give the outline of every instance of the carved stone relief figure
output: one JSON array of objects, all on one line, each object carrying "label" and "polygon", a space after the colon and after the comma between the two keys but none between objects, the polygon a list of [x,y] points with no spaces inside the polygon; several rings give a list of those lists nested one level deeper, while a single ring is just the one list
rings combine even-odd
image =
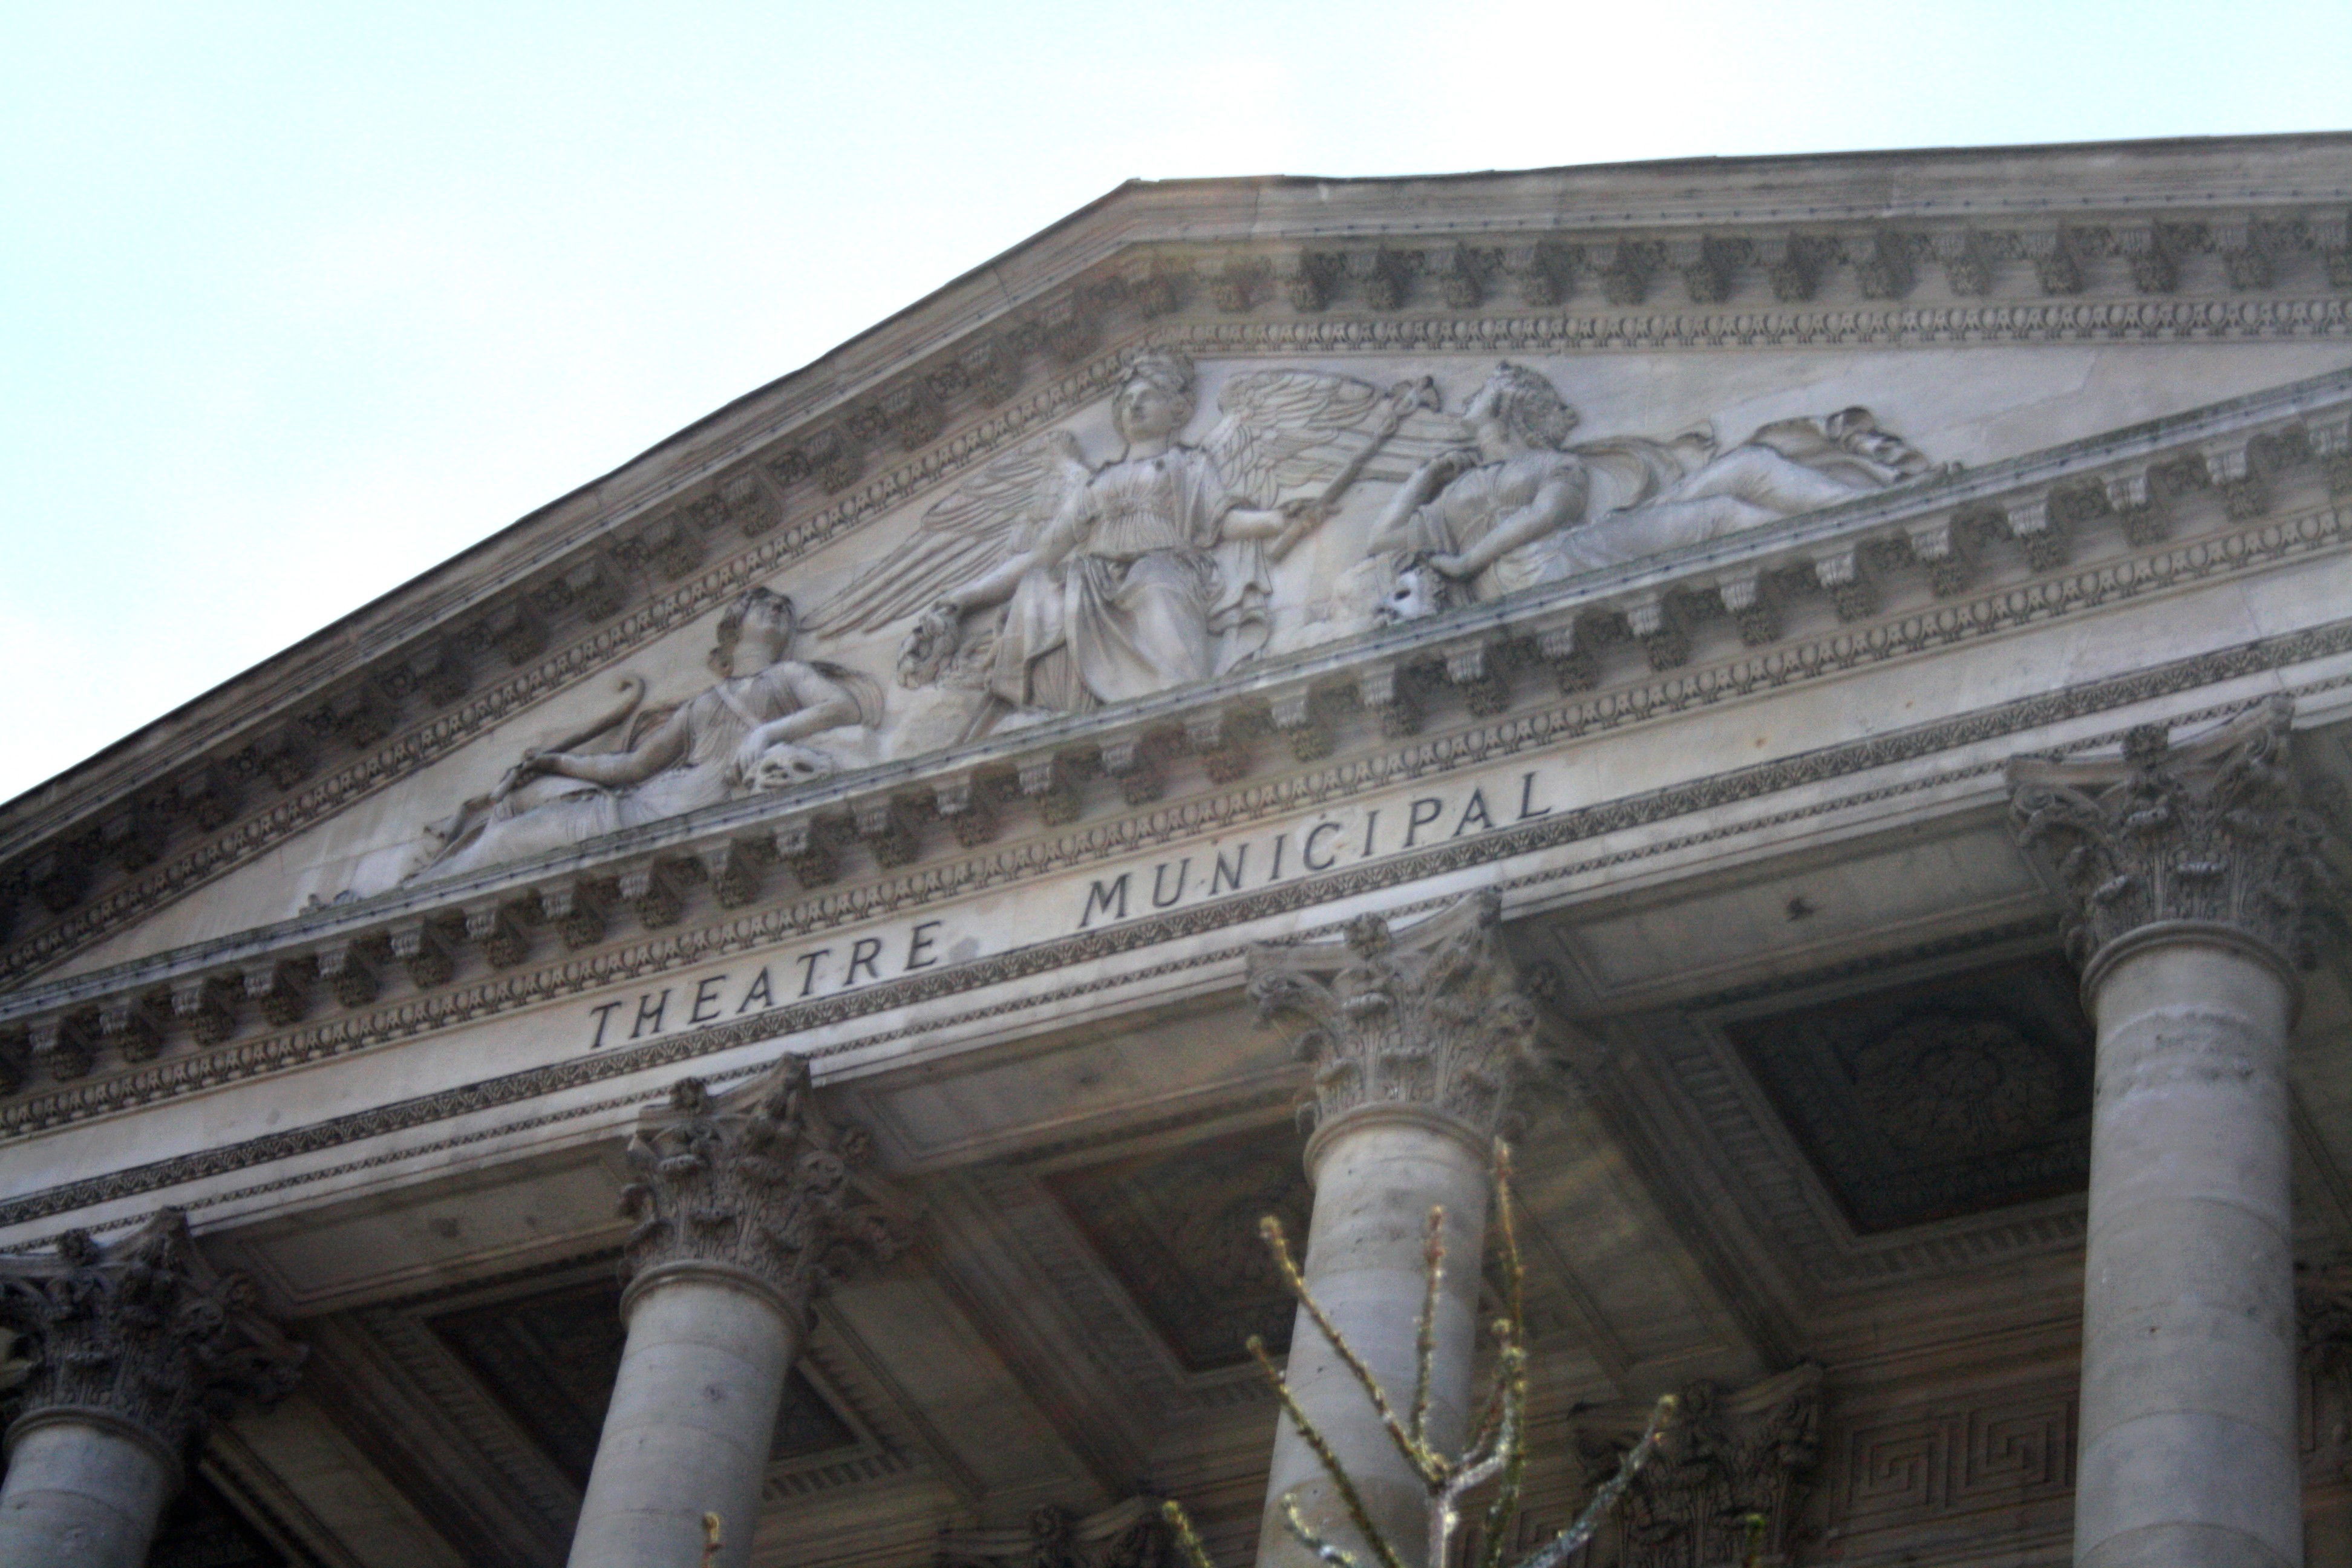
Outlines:
[{"label": "carved stone relief figure", "polygon": [[[644,710],[642,680],[614,710],[558,748],[527,752],[489,796],[473,801],[427,833],[439,852],[409,876],[414,879],[446,877],[558,848],[756,791],[791,787],[866,760],[856,748],[883,716],[880,687],[872,679],[837,665],[793,658],[796,617],[791,599],[764,588],[753,588],[722,616],[708,662],[719,679],[691,700],[667,710]],[[617,752],[572,750],[626,724],[628,742]]]},{"label": "carved stone relief figure", "polygon": [[1010,715],[1081,711],[1215,676],[1264,649],[1269,633],[1270,564],[1327,515],[1369,448],[1394,437],[1411,409],[1389,410],[1374,386],[1348,377],[1291,369],[1252,373],[1229,383],[1220,399],[1221,420],[1197,447],[1178,440],[1195,413],[1194,370],[1184,355],[1158,350],[1139,356],[1113,404],[1114,423],[1126,445],[1118,458],[1092,468],[1069,432],[1056,430],[998,461],[929,511],[908,543],[866,570],[810,617],[812,631],[871,631],[916,616],[898,658],[902,684],[966,693],[961,733],[979,734]]},{"label": "carved stone relief figure", "polygon": [[1570,446],[1579,416],[1546,376],[1506,362],[1472,397],[1461,416],[1474,445],[1431,458],[1398,490],[1368,540],[1369,568],[1360,570],[1354,596],[1373,598],[1380,619],[1402,621],[1696,543],[1846,500],[1931,471],[1927,459],[1862,408],[1768,424],[1736,448],[1718,454],[1712,435],[1696,431],[1664,441],[1633,437]]}]

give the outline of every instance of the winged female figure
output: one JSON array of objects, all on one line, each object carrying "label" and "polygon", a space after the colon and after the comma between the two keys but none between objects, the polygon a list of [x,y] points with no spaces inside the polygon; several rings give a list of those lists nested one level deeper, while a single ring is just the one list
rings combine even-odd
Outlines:
[{"label": "winged female figure", "polygon": [[1198,447],[1178,440],[1195,415],[1194,367],[1181,353],[1150,350],[1136,359],[1113,404],[1114,423],[1126,446],[1118,458],[1094,468],[1068,431],[1053,431],[998,460],[928,512],[908,542],[865,571],[808,618],[812,632],[870,631],[916,616],[898,660],[901,683],[981,691],[987,699],[967,732],[979,732],[1010,711],[1079,712],[1216,675],[1258,653],[1269,637],[1269,549],[1319,521],[1335,498],[1299,492],[1360,468],[1360,456],[1395,427],[1370,428],[1386,402],[1374,386],[1349,377],[1300,370],[1267,370],[1235,377],[1219,397],[1220,420]]}]

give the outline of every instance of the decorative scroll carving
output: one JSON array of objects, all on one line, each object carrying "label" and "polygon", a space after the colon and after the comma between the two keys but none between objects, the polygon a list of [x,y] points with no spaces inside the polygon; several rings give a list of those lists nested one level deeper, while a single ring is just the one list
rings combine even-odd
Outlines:
[{"label": "decorative scroll carving", "polygon": [[[2321,1266],[2298,1266],[2295,1283],[2300,1361],[2305,1376],[2325,1384],[2335,1395],[2340,1416],[2352,1411],[2352,1258],[2339,1257]],[[2336,1444],[2345,1443],[2347,1433],[2335,1433]]]},{"label": "decorative scroll carving", "polygon": [[[1616,1568],[1682,1568],[1747,1562],[1790,1563],[1801,1541],[1799,1516],[1821,1457],[1822,1368],[1805,1363],[1743,1389],[1730,1390],[1713,1381],[1694,1382],[1681,1392],[1682,1418],[1671,1428],[1660,1457],[1635,1475],[1613,1542],[1604,1541],[1593,1553],[1592,1563]],[[1603,1424],[1580,1419],[1574,1429],[1578,1454],[1589,1485],[1607,1479],[1640,1436],[1639,1417]],[[1748,1542],[1747,1520],[1753,1514],[1765,1521],[1759,1553]]]},{"label": "decorative scroll carving", "polygon": [[1049,1504],[1032,1509],[1024,1529],[943,1531],[938,1541],[937,1568],[1171,1568],[1177,1561],[1171,1534],[1155,1499],[1137,1496],[1083,1518],[1058,1505]]},{"label": "decorative scroll carving", "polygon": [[1533,1061],[1534,1009],[1517,988],[1516,973],[1499,941],[1500,896],[1486,889],[1399,934],[1376,914],[1350,921],[1343,942],[1254,947],[1249,955],[1249,992],[1264,1022],[1296,1021],[1297,1053],[1314,1068],[1313,1116],[1319,1124],[1374,1104],[1412,1104],[1444,1112],[1465,1122],[1484,1141],[1498,1132],[1513,1079]]},{"label": "decorative scroll carving", "polygon": [[2205,736],[2176,749],[2160,725],[2129,731],[2120,758],[2072,763],[2022,757],[2009,766],[2013,820],[2022,847],[2048,858],[2071,899],[2066,940],[2071,957],[2084,964],[2111,942],[2155,921],[2194,921],[2229,927],[2299,966],[2310,963],[2309,901],[2331,879],[2319,850],[2321,830],[2316,818],[2298,807],[2285,761],[2293,703],[2277,697]]},{"label": "decorative scroll carving", "polygon": [[627,1158],[637,1178],[622,1193],[621,1213],[638,1223],[624,1246],[625,1270],[632,1279],[659,1265],[691,1260],[722,1263],[748,1272],[773,1288],[797,1316],[803,1318],[814,1292],[864,1259],[893,1257],[902,1245],[898,1228],[876,1205],[856,1202],[850,1172],[870,1151],[863,1131],[831,1121],[814,1102],[806,1060],[788,1054],[769,1072],[725,1096],[713,1097],[701,1079],[686,1078],[674,1086],[667,1110],[650,1114],[628,1144]]},{"label": "decorative scroll carving", "polygon": [[291,1390],[307,1352],[257,1313],[251,1284],[239,1275],[215,1272],[196,1251],[182,1213],[164,1208],[131,1235],[105,1247],[81,1230],[68,1231],[48,1257],[0,1257],[0,1327],[22,1337],[18,1353],[31,1356],[10,1407],[17,1419],[59,1405],[99,1408],[136,1425],[170,1450],[201,1438],[211,1420],[226,1416],[239,1401],[271,1404]]}]

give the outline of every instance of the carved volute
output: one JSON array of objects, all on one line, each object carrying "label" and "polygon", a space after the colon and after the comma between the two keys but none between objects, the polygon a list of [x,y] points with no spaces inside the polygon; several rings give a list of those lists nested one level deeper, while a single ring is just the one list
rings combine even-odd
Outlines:
[{"label": "carved volute", "polygon": [[2074,763],[2023,758],[2010,764],[2012,817],[2021,846],[2047,858],[2070,898],[2066,942],[2071,957],[2087,968],[2116,941],[2165,922],[2226,930],[2295,967],[2308,964],[2310,901],[2329,883],[2317,819],[2298,806],[2287,763],[2292,704],[2279,697],[2193,742],[2173,747],[2161,726],[2133,729],[2119,758]]},{"label": "carved volute", "polygon": [[255,1310],[253,1289],[244,1276],[215,1271],[194,1248],[184,1215],[168,1208],[112,1246],[102,1246],[83,1230],[66,1232],[51,1255],[0,1258],[0,1327],[17,1335],[22,1380],[10,1395],[10,1415],[19,1421],[68,1411],[100,1412],[134,1426],[175,1455],[240,1403],[272,1404],[291,1390],[307,1353]]},{"label": "carved volute", "polygon": [[1474,895],[1399,934],[1376,914],[1357,918],[1341,942],[1256,947],[1249,956],[1249,992],[1264,1022],[1294,1026],[1297,1052],[1314,1069],[1313,1115],[1320,1127],[1370,1105],[1407,1105],[1446,1115],[1463,1125],[1481,1147],[1499,1131],[1515,1079],[1531,1063],[1535,1016],[1498,939],[1500,900],[1491,889]]},{"label": "carved volute", "polygon": [[789,1054],[763,1076],[724,1096],[713,1096],[700,1079],[687,1078],[673,1088],[668,1107],[648,1115],[626,1151],[636,1178],[622,1194],[622,1213],[638,1222],[625,1247],[625,1268],[635,1285],[662,1266],[699,1263],[737,1269],[772,1289],[797,1321],[803,1321],[815,1291],[863,1261],[892,1257],[902,1244],[898,1229],[879,1207],[859,1200],[850,1173],[870,1149],[862,1131],[832,1121],[814,1104],[806,1061]]}]

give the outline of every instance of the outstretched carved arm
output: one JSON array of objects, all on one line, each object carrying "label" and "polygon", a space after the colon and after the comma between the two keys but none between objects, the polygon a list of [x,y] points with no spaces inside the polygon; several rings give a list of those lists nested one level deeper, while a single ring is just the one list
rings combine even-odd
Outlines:
[{"label": "outstretched carved arm", "polygon": [[687,710],[682,707],[633,751],[608,754],[551,753],[538,757],[530,764],[532,771],[556,773],[603,785],[614,786],[639,784],[673,764],[685,754],[688,743]]},{"label": "outstretched carved arm", "polygon": [[1039,549],[1018,552],[982,576],[942,595],[940,603],[960,613],[1001,604],[1010,598],[1028,573],[1047,563]]}]

